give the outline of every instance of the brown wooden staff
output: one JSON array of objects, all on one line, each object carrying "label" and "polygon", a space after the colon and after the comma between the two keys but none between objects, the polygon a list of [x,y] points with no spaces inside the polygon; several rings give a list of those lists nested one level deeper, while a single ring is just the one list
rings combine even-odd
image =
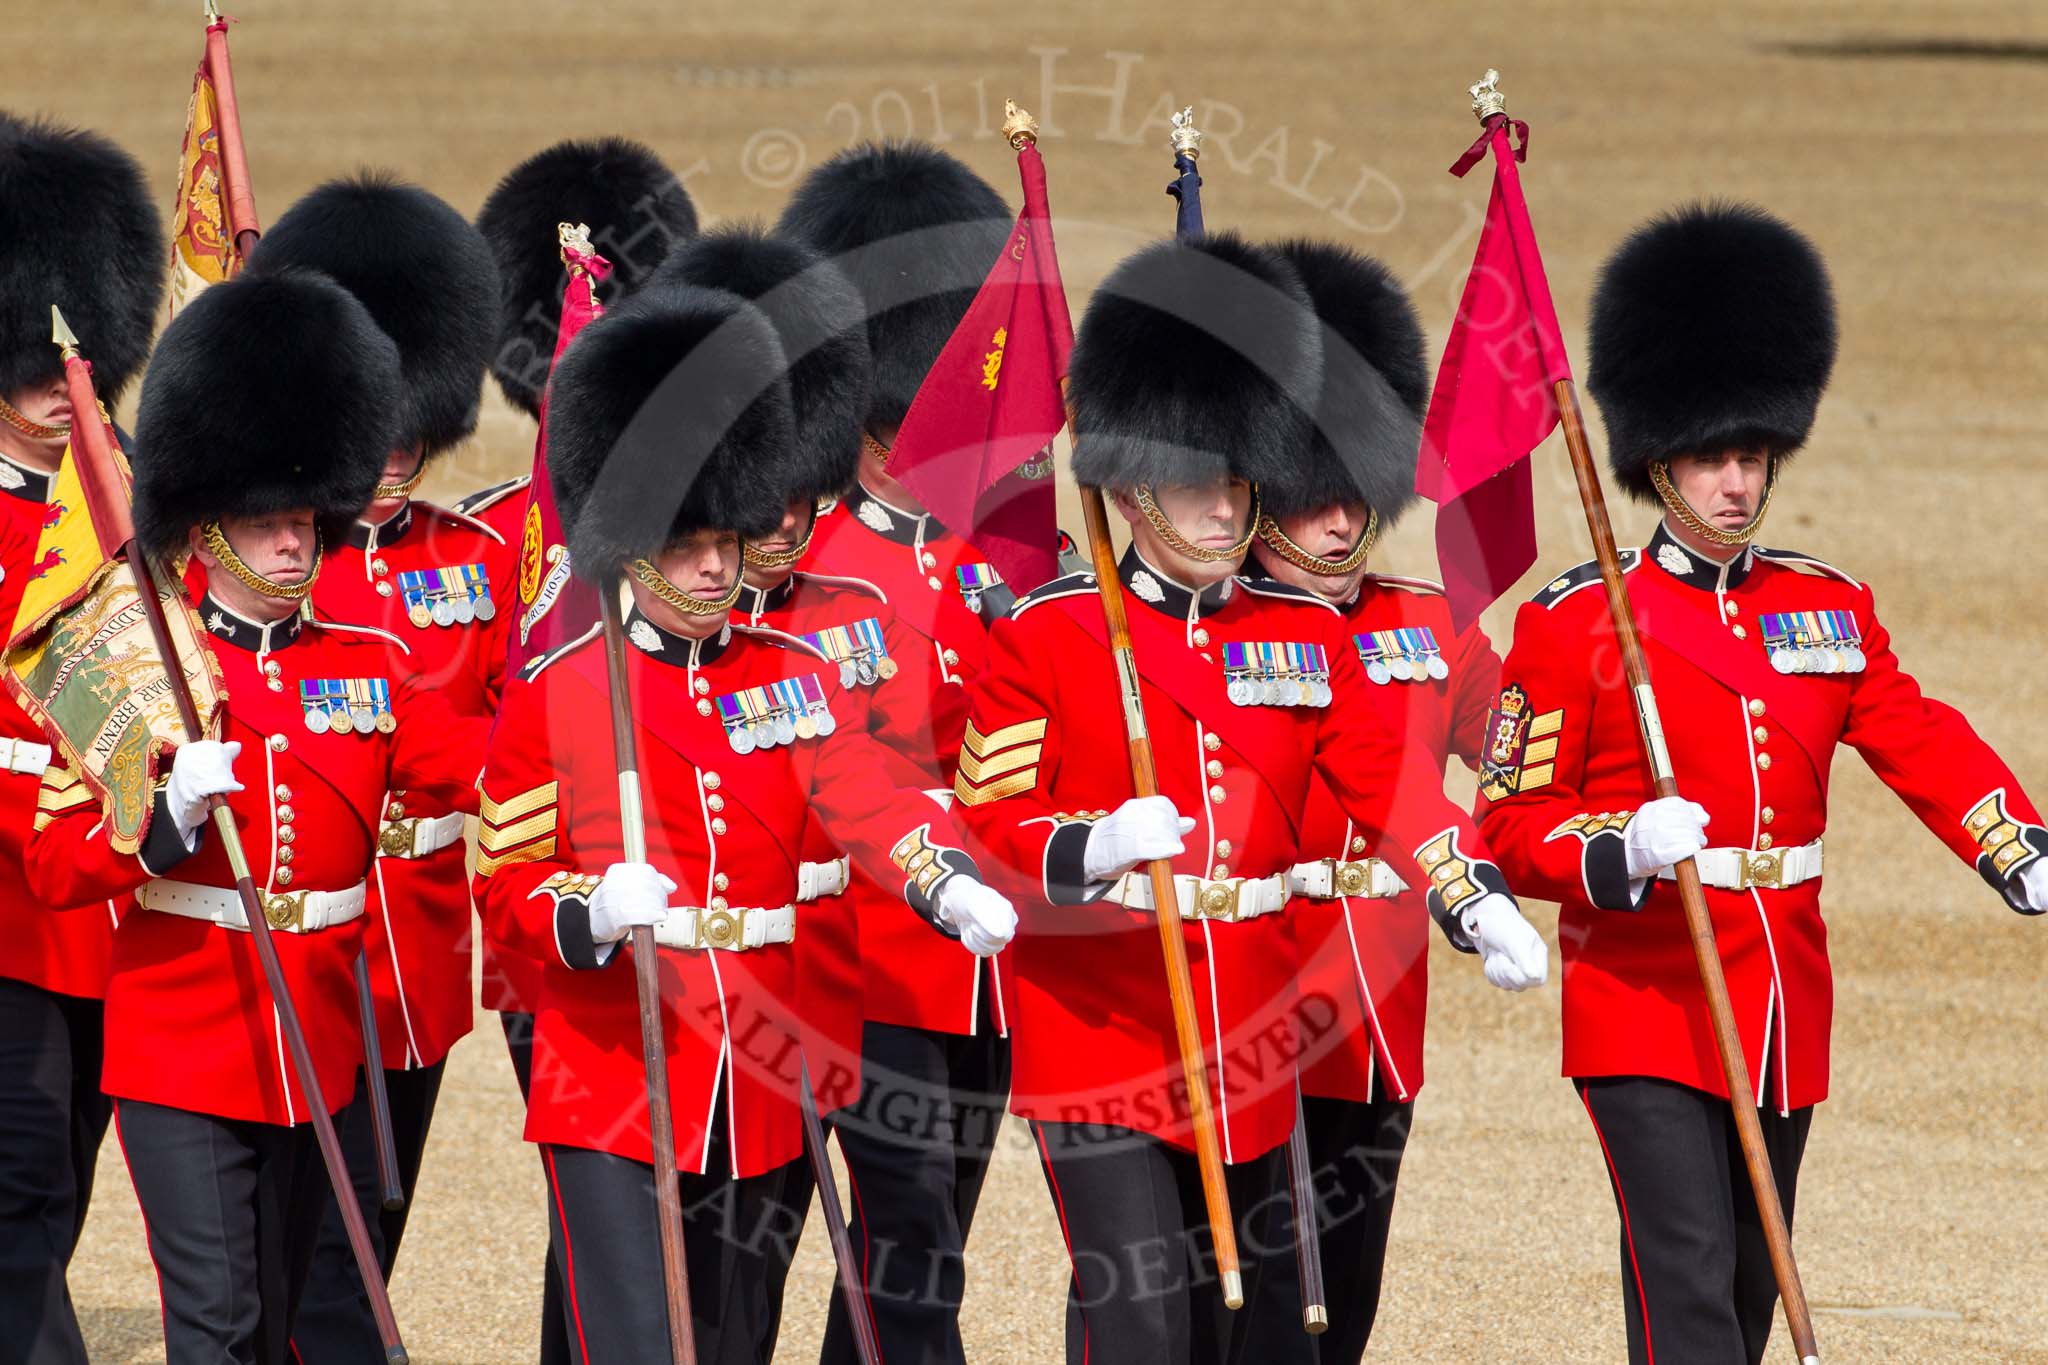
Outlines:
[{"label": "brown wooden staff", "polygon": [[[278,955],[263,898],[254,881],[227,798],[217,794],[206,799],[212,822],[234,876],[244,914],[304,1099],[355,1262],[389,1365],[404,1365],[407,1360],[384,1281]],[[194,741],[204,736],[201,720],[165,617],[160,596],[183,590],[176,576],[167,576],[168,588],[160,587],[159,570],[135,543],[130,510],[117,478],[108,431],[76,338],[53,305],[53,340],[62,350],[73,413],[72,448],[90,513],[104,545],[113,545],[130,563],[139,587],[142,606],[186,734]]]},{"label": "brown wooden staff", "polygon": [[[694,1341],[664,1035],[662,1026],[658,950],[652,927],[638,924],[630,930],[647,1086],[653,1168],[673,1365],[695,1365]],[[646,863],[648,852],[619,594],[623,583],[615,582],[599,591],[619,798],[624,862]]]},{"label": "brown wooden staff", "polygon": [[[1756,1102],[1696,861],[1688,858],[1673,865],[1744,1159],[1764,1230],[1772,1266],[1794,1344],[1802,1362],[1818,1365],[1817,1343],[1758,1116]],[[1623,664],[1658,797],[1677,797],[1679,793],[1665,741],[1663,728],[1619,560],[1598,473],[1589,448],[1573,381],[1557,380],[1554,391]]]},{"label": "brown wooden staff", "polygon": [[365,1081],[371,1114],[380,1187],[380,1201],[385,1212],[396,1212],[404,1207],[406,1198],[398,1163],[388,1089],[381,1059],[381,1046],[366,951],[359,951],[354,963],[354,973],[365,1054]]},{"label": "brown wooden staff", "polygon": [[836,1267],[841,1296],[862,1365],[881,1365],[880,1347],[865,1295],[863,1279],[856,1263],[826,1145],[826,1135],[817,1106],[806,1059],[800,1058],[800,1104],[808,1157],[824,1213],[828,1239]]},{"label": "brown wooden staff", "polygon": [[[1169,992],[1207,1213],[1225,1302],[1233,1310],[1243,1305],[1243,1287],[1229,1198],[1208,1087],[1180,913],[1170,862],[1154,859],[1148,867]],[[1082,484],[1079,491],[1093,566],[1119,681],[1120,697],[1135,795],[1143,799],[1160,793],[1102,489]]]}]

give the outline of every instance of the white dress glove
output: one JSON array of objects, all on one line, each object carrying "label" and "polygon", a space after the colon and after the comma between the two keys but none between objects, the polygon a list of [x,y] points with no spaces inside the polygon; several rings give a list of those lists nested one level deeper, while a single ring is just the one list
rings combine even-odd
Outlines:
[{"label": "white dress glove", "polygon": [[1706,847],[1705,826],[1710,822],[1707,811],[1696,803],[1677,797],[1655,799],[1640,807],[1626,829],[1624,839],[1628,876],[1639,893],[1640,884],[1678,862],[1695,855]]},{"label": "white dress glove", "polygon": [[1112,881],[1144,862],[1171,857],[1184,851],[1183,836],[1193,831],[1196,821],[1180,816],[1169,798],[1162,796],[1129,799],[1114,812],[1095,822],[1089,834],[1083,856],[1084,872],[1091,881]]},{"label": "white dress glove", "polygon": [[677,884],[648,863],[615,863],[610,865],[589,899],[589,920],[593,946],[602,946],[619,942],[637,926],[657,926],[668,915],[668,896],[676,892]]},{"label": "white dress glove", "polygon": [[243,791],[244,787],[234,777],[232,765],[243,749],[240,741],[199,740],[182,745],[174,754],[165,792],[167,806],[173,822],[187,850],[197,850],[197,830],[206,822],[208,797]]},{"label": "white dress glove", "polygon": [[941,922],[959,934],[962,944],[979,958],[997,954],[1015,935],[1017,916],[1010,902],[998,892],[965,874],[954,874],[941,885],[935,907]]},{"label": "white dress glove", "polygon": [[1481,955],[1484,975],[1490,983],[1503,990],[1520,991],[1541,985],[1547,980],[1548,947],[1539,932],[1524,919],[1514,901],[1498,892],[1484,895],[1459,915],[1461,925]]},{"label": "white dress glove", "polygon": [[2038,859],[2022,873],[2018,880],[2019,899],[2028,912],[2036,914],[2048,913],[2048,858]]}]

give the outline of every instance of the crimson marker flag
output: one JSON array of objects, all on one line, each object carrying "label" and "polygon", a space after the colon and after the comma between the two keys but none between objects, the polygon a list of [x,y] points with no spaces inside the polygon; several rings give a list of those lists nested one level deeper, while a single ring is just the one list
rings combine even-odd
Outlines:
[{"label": "crimson marker flag", "polygon": [[1034,143],[1027,141],[1017,153],[1025,203],[1001,256],[918,390],[891,449],[890,472],[946,527],[973,544],[1017,594],[1027,592],[1057,575],[1057,527],[1051,442],[1066,423],[1062,386],[1074,338],[1051,231],[1043,161]]},{"label": "crimson marker flag", "polygon": [[[1572,375],[1515,165],[1527,152],[1527,125],[1497,115],[1450,172],[1461,177],[1490,149],[1496,167],[1491,197],[1471,271],[1441,362],[1424,425],[1416,491],[1437,503],[1436,545],[1456,630],[1468,626],[1536,561],[1530,455],[1561,420],[1553,385]],[[1522,141],[1510,149],[1510,122]]]},{"label": "crimson marker flag", "polygon": [[[570,573],[569,550],[547,470],[547,392],[542,393],[527,507],[522,523],[516,615],[508,635],[508,669],[516,676],[527,663],[588,630],[598,620],[599,604],[595,587]],[[565,288],[550,376],[576,334],[603,311],[594,291],[611,273],[611,264],[589,247],[586,233],[581,237],[564,233],[562,257],[570,277]]]}]

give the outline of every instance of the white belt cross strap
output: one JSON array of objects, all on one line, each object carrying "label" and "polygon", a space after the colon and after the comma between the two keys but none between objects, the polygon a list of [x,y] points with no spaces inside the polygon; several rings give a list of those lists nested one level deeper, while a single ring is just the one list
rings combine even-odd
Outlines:
[{"label": "white belt cross strap", "polygon": [[844,893],[849,883],[849,860],[845,855],[828,862],[820,863],[806,861],[800,864],[798,875],[798,887],[796,899],[798,903],[810,902]]},{"label": "white belt cross strap", "polygon": [[794,904],[771,908],[736,907],[726,908],[671,907],[666,918],[653,928],[656,942],[662,946],[679,949],[741,951],[770,945],[794,942],[796,917]]},{"label": "white belt cross strap", "polygon": [[[1704,884],[1721,889],[1742,891],[1754,888],[1785,889],[1822,876],[1822,841],[1816,840],[1810,844],[1782,849],[1759,850],[1720,847],[1702,850],[1695,858]],[[1661,880],[1675,880],[1675,872],[1667,866],[1657,874]]]},{"label": "white belt cross strap", "polygon": [[[295,933],[312,933],[357,919],[365,912],[365,884],[360,882],[345,890],[261,893],[266,920],[272,929]],[[244,932],[250,928],[237,890],[157,878],[142,885],[136,892],[137,903],[147,910],[208,922]]]},{"label": "white belt cross strap", "polygon": [[52,759],[52,746],[15,739],[0,739],[0,770],[21,774],[40,776],[48,767]]},{"label": "white belt cross strap", "polygon": [[[1203,919],[1234,922],[1283,910],[1290,897],[1286,878],[1278,874],[1263,878],[1230,878],[1214,880],[1179,874],[1173,878],[1181,916],[1185,919]],[[1133,909],[1152,910],[1155,906],[1149,874],[1141,867],[1119,877],[1104,898]]]},{"label": "white belt cross strap", "polygon": [[382,856],[410,859],[423,858],[460,841],[464,830],[464,816],[459,812],[453,812],[437,817],[412,817],[384,822],[379,839],[379,851]]},{"label": "white belt cross strap", "polygon": [[1293,865],[1286,874],[1290,894],[1313,899],[1335,899],[1341,897],[1364,899],[1393,898],[1408,890],[1407,884],[1388,864],[1377,857],[1354,861],[1327,858]]}]

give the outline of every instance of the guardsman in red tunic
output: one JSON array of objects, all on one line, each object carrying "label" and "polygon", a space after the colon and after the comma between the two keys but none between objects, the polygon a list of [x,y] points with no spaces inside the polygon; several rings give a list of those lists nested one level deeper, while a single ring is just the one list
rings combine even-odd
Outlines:
[{"label": "guardsman in red tunic", "polygon": [[649,861],[626,862],[604,650],[587,636],[535,661],[507,696],[486,768],[477,885],[490,932],[544,963],[526,1136],[543,1146],[575,1347],[584,1361],[659,1359],[668,1348],[634,975],[617,948],[635,924],[655,929],[697,1353],[700,1362],[766,1361],[777,1311],[769,1297],[800,1220],[780,1199],[801,1152],[801,1037],[788,1008],[805,984],[797,893],[806,824],[815,814],[873,877],[894,879],[900,900],[978,954],[994,954],[1015,929],[1010,905],[981,883],[943,807],[919,789],[884,785],[861,690],[842,687],[837,666],[793,636],[731,625],[745,535],[771,533],[798,478],[796,425],[777,328],[757,308],[725,291],[655,285],[588,327],[557,368],[548,410],[549,474],[571,538],[571,563],[603,585],[630,577],[627,664]]},{"label": "guardsman in red tunic", "polygon": [[1639,500],[1662,503],[1664,517],[1645,548],[1623,556],[1682,798],[1653,799],[1594,565],[1565,571],[1520,609],[1482,761],[1483,827],[1518,887],[1562,902],[1564,1073],[1575,1082],[1599,1137],[1620,1212],[1622,1276],[1631,1359],[1642,1362],[1761,1360],[1777,1296],[1670,864],[1696,856],[1786,1220],[1815,1104],[1826,1098],[1833,992],[1820,899],[1829,774],[1837,745],[1851,745],[1936,835],[2022,914],[2048,911],[2048,829],[2008,768],[1955,710],[1928,698],[1901,668],[1867,585],[1812,557],[1752,543],[1780,472],[1806,438],[1834,359],[1837,327],[1824,263],[1805,237],[1751,206],[1687,207],[1640,228],[1607,263],[1594,299],[1589,384],[1606,418],[1614,477]]},{"label": "guardsman in red tunic", "polygon": [[[354,294],[399,349],[404,388],[399,429],[372,500],[337,544],[328,545],[311,604],[317,618],[378,627],[386,677],[409,677],[461,713],[487,720],[495,711],[505,657],[503,605],[509,600],[514,558],[496,532],[409,496],[433,459],[474,431],[496,307],[496,269],[484,239],[453,208],[424,190],[376,173],[327,183],[298,201],[268,229],[250,265],[253,273],[319,269]],[[368,1091],[362,1087],[339,1125],[357,1197],[387,1279],[398,1255],[449,1050],[472,1026],[471,918],[462,811],[412,792],[394,788],[383,804],[364,918],[364,941],[404,1206],[382,1208]],[[329,1206],[296,1321],[293,1347],[303,1365],[376,1359],[380,1338],[336,1206]]]},{"label": "guardsman in red tunic", "polygon": [[[991,663],[975,688],[955,793],[986,863],[1027,906],[1016,953],[1018,1036],[1014,1111],[1030,1120],[1072,1258],[1068,1360],[1313,1359],[1306,1334],[1262,1333],[1263,1351],[1246,1353],[1263,1313],[1300,1319],[1284,1210],[1284,1144],[1295,1122],[1296,1064],[1327,1017],[1298,993],[1296,942],[1284,919],[1315,775],[1399,877],[1427,890],[1428,910],[1479,946],[1496,981],[1519,989],[1544,979],[1545,945],[1521,916],[1469,820],[1443,797],[1440,760],[1405,745],[1381,714],[1355,654],[1336,647],[1338,610],[1313,594],[1268,580],[1234,578],[1257,524],[1254,481],[1286,470],[1308,437],[1323,348],[1310,297],[1284,256],[1224,234],[1149,247],[1117,268],[1089,304],[1071,364],[1078,480],[1110,489],[1133,534],[1119,569],[1161,796],[1134,798],[1115,670],[1094,577],[1071,575],[1025,595],[991,634]],[[1229,1315],[1216,1282],[1145,863],[1171,860],[1217,1123],[1244,1257],[1246,1311]]]},{"label": "guardsman in red tunic", "polygon": [[[593,243],[612,265],[612,274],[597,287],[601,301],[615,306],[648,281],[674,245],[697,232],[697,211],[680,178],[645,146],[621,137],[559,141],[528,158],[506,174],[486,198],[475,221],[498,264],[499,300],[491,374],[508,402],[538,421],[549,368],[555,352],[566,276],[559,248],[558,225],[564,221],[589,227]],[[533,1025],[541,978],[541,967],[485,934],[482,944],[479,995],[481,1007],[498,1013],[522,1097],[530,1090]],[[453,511],[479,519],[504,538],[522,572],[529,552],[536,556],[531,588],[538,590],[538,515],[529,509],[530,471],[456,501]],[[563,1316],[559,1271],[551,1248],[545,1278],[539,1359],[542,1365],[562,1365],[573,1358]],[[502,614],[509,621],[526,603],[508,594]],[[534,549],[526,547],[529,514],[535,519]]]},{"label": "guardsman in red tunic", "polygon": [[327,1190],[306,1107],[248,931],[227,852],[203,825],[208,795],[228,794],[325,1100],[337,1109],[349,1100],[363,1056],[353,972],[386,790],[415,787],[449,803],[469,798],[487,725],[458,717],[433,692],[387,670],[387,644],[373,629],[307,622],[300,609],[320,567],[320,545],[343,532],[372,492],[402,406],[398,352],[353,296],[319,274],[285,272],[212,286],[165,330],[143,385],[134,468],[137,545],[157,557],[190,549],[209,583],[198,609],[226,697],[218,739],[179,748],[139,855],[114,852],[86,785],[61,763],[47,770],[26,858],[31,889],[53,905],[133,897],[113,938],[104,1075],[159,1276],[168,1361],[283,1361]]},{"label": "guardsman in red tunic", "polygon": [[[1451,756],[1476,764],[1479,739],[1499,681],[1499,660],[1477,625],[1457,633],[1439,584],[1366,570],[1374,540],[1413,502],[1420,419],[1430,391],[1421,330],[1407,299],[1383,265],[1342,247],[1299,240],[1280,247],[1303,281],[1326,328],[1316,431],[1284,475],[1261,482],[1262,519],[1250,555],[1262,572],[1331,603],[1340,613],[1334,648],[1354,653],[1390,725],[1438,771]],[[1421,1086],[1431,924],[1423,892],[1410,887],[1351,820],[1327,783],[1317,778],[1303,822],[1298,864],[1288,873],[1294,900],[1287,914],[1301,953],[1300,991],[1317,1033],[1303,1048],[1300,1078],[1310,1157],[1327,1217],[1320,1233],[1331,1323],[1316,1345],[1321,1362],[1356,1362],[1363,1356],[1375,1317],[1400,1165]],[[1289,1313],[1272,1328],[1298,1337],[1299,1318]]]},{"label": "guardsman in red tunic", "polygon": [[[100,1084],[104,997],[114,910],[104,898],[62,915],[63,905],[33,894],[23,878],[22,857],[51,750],[44,733],[10,698],[0,695],[0,942],[0,1182],[0,1338],[19,1359],[81,1365],[87,1357],[64,1275],[87,1214],[97,1156],[111,1110]],[[10,630],[25,582],[35,573],[50,488],[66,447],[72,416],[58,350],[50,341],[53,302],[86,342],[99,394],[110,406],[144,363],[163,296],[167,244],[143,171],[126,152],[92,133],[0,115],[0,334],[0,632]]]},{"label": "guardsman in red tunic", "polygon": [[[877,735],[891,753],[891,777],[930,789],[950,789],[966,717],[966,689],[982,668],[987,646],[984,591],[1001,586],[979,552],[939,524],[887,472],[889,447],[912,399],[1007,239],[1014,216],[994,190],[954,157],[922,142],[856,146],[820,166],[799,185],[780,218],[779,231],[807,242],[843,269],[864,297],[875,376],[856,481],[843,501],[819,518],[803,568],[872,584],[885,596],[911,646],[892,655],[891,703],[879,710]],[[865,884],[857,868],[849,894],[859,917],[865,1005],[863,1097],[834,1120],[852,1186],[852,1239],[873,1267],[867,1291],[883,1357],[894,1365],[957,1365],[964,1359],[957,1320],[965,1279],[962,1257],[1009,1088],[1012,998],[1006,957],[971,962],[913,917],[880,911],[893,894],[886,884]],[[835,1294],[822,1357],[826,1365],[848,1365],[858,1358],[840,1297]]]}]

